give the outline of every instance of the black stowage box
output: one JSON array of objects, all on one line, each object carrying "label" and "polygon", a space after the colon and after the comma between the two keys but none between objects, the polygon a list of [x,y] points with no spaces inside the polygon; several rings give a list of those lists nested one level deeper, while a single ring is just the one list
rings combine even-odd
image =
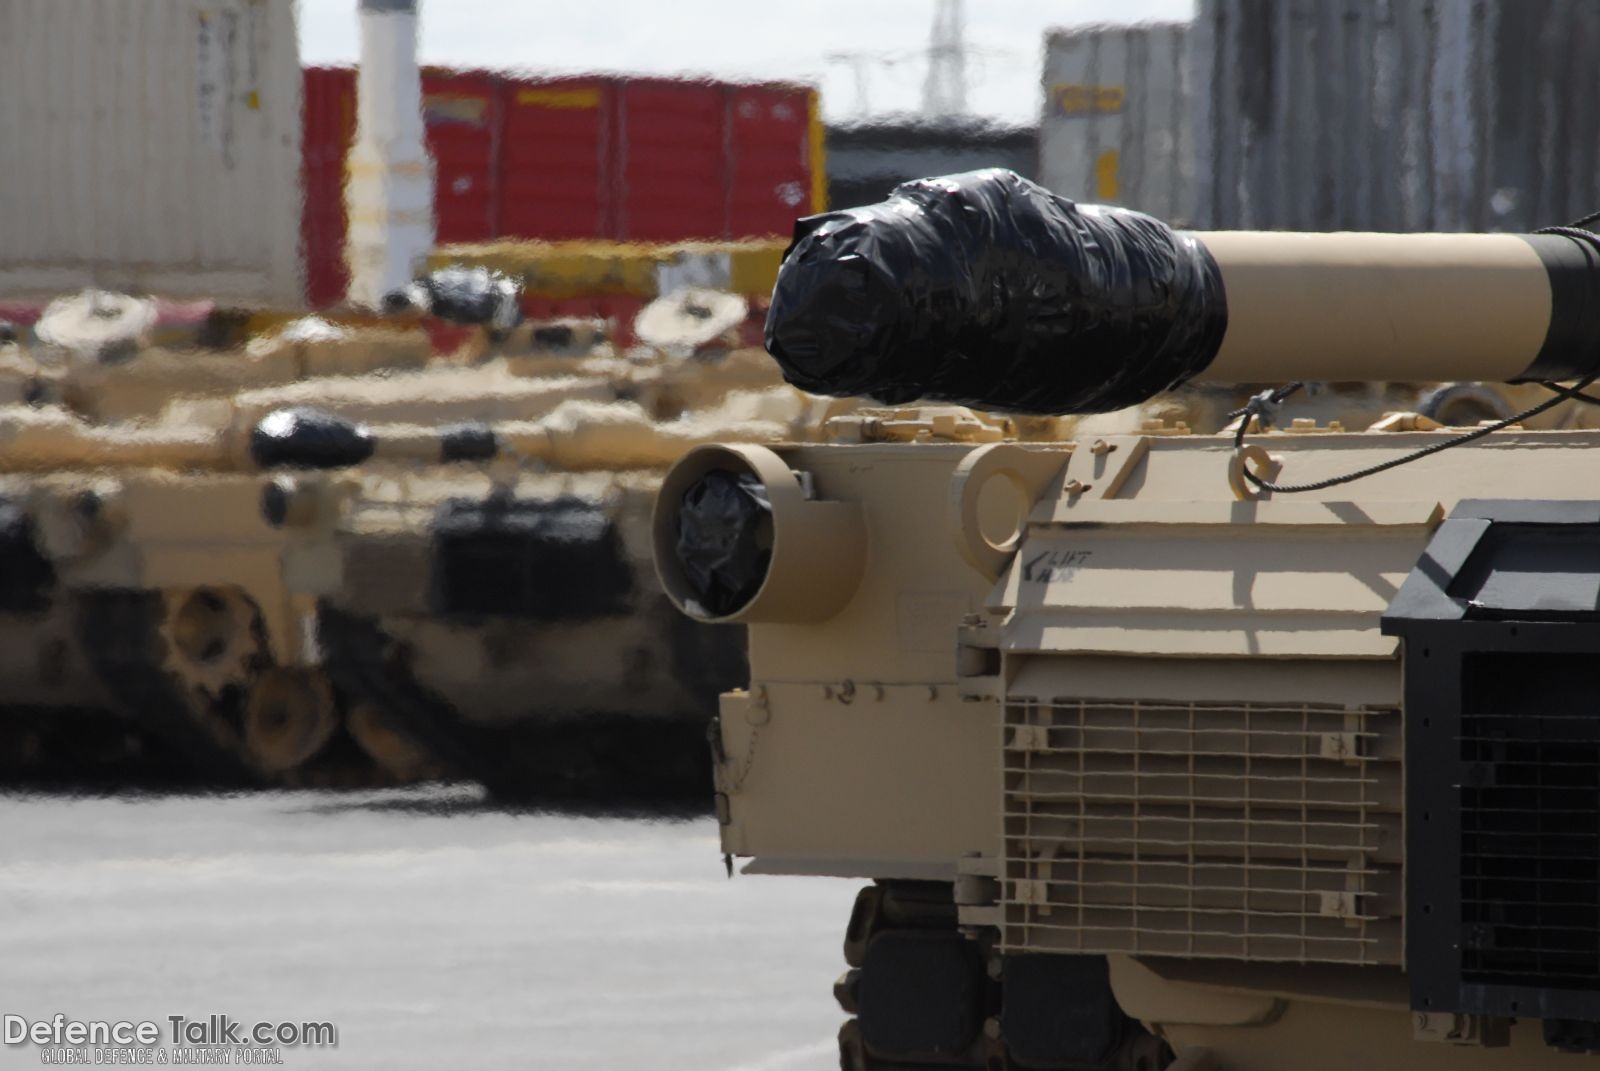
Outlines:
[{"label": "black stowage box", "polygon": [[435,516],[432,529],[433,557],[431,595],[436,611],[446,615],[511,617],[542,621],[566,621],[629,613],[634,580],[617,527],[598,504],[569,495],[547,500],[496,497],[485,500],[456,499],[444,503]]},{"label": "black stowage box", "polygon": [[1462,503],[1441,526],[1384,616],[1383,631],[1405,639],[1407,966],[1415,1009],[1600,1022],[1600,502],[1471,501]]}]

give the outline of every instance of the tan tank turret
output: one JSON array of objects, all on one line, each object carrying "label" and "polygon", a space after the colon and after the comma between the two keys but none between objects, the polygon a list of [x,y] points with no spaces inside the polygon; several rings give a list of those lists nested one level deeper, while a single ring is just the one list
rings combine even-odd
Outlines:
[{"label": "tan tank turret", "polygon": [[[1560,1068],[1600,1049],[1600,959],[1593,952],[1600,867],[1600,756],[1590,668],[1600,627],[1600,510],[1583,491],[1600,432],[1519,427],[1519,412],[1466,431],[1400,412],[1367,428],[1292,425],[1264,431],[1265,396],[1226,434],[1139,425],[1046,444],[959,438],[697,447],[665,478],[653,528],[662,587],[696,621],[748,625],[750,681],[723,696],[713,743],[721,846],[755,872],[867,879],[846,930],[841,1062],[852,1071],[931,1067],[1263,1071],[1375,1068]],[[1489,380],[1587,384],[1600,368],[1600,237],[1579,230],[1540,235],[1183,235],[1134,212],[1072,204],[1000,172],[902,186],[889,205],[804,220],[775,294],[767,339],[791,378],[813,390],[877,393],[911,423],[917,397],[1065,414],[1118,410],[1186,382]],[[1530,410],[1577,394],[1540,387]]]},{"label": "tan tank turret", "polygon": [[318,323],[314,330],[301,320],[279,333],[255,339],[240,350],[179,350],[143,345],[109,361],[41,347],[32,355],[38,374],[50,387],[49,401],[58,401],[90,420],[103,423],[154,420],[175,399],[224,398],[243,391],[290,383],[307,377],[346,376],[423,368],[432,357],[428,335],[417,329]]}]

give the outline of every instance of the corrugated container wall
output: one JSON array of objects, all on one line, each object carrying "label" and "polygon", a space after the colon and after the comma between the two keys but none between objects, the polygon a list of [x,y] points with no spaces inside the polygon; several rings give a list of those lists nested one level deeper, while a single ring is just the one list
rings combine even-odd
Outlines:
[{"label": "corrugated container wall", "polygon": [[1195,156],[1191,120],[1186,24],[1149,24],[1129,27],[1093,27],[1047,34],[1043,74],[1044,102],[1039,138],[1039,173],[1041,184],[1073,200],[1124,205],[1182,223],[1191,219],[1195,208]]},{"label": "corrugated container wall", "polygon": [[[784,83],[746,85],[670,79],[605,77],[521,78],[485,72],[425,68],[422,81],[428,146],[437,163],[436,214],[440,244],[470,243],[502,238],[666,242],[788,235],[795,217],[822,209],[822,150],[815,89]],[[355,74],[350,69],[311,68],[305,72],[305,242],[309,301],[315,306],[331,304],[344,294],[342,178],[354,120]]]},{"label": "corrugated container wall", "polygon": [[212,297],[252,304],[300,304],[300,108],[302,88],[292,4],[275,0],[5,0],[0,5],[0,142],[7,146],[0,198],[0,295],[43,298],[87,284],[176,297]]},{"label": "corrugated container wall", "polygon": [[1565,221],[1600,209],[1597,132],[1600,128],[1600,4],[1583,0],[1201,0],[1192,38],[1195,73],[1194,121],[1198,161],[1196,192],[1201,225],[1222,228],[1425,230],[1524,230]]}]

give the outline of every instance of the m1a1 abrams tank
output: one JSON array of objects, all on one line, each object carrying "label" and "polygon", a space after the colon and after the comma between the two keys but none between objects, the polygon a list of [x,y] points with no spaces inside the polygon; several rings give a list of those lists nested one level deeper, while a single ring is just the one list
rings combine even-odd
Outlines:
[{"label": "m1a1 abrams tank", "polygon": [[[665,478],[654,530],[664,589],[696,620],[749,626],[750,683],[724,696],[714,743],[722,848],[762,873],[842,875],[868,880],[845,930],[841,1056],[844,1068],[1129,1069],[1560,1068],[1600,1048],[1600,733],[1592,665],[1600,645],[1600,507],[1585,485],[1600,456],[1600,432],[1519,430],[1528,412],[1473,430],[1265,433],[1098,436],[1054,443],[702,446]],[[1175,383],[1383,379],[1550,382],[1541,407],[1580,395],[1600,370],[1600,237],[1575,228],[1534,235],[1179,233],[1134,212],[1071,204],[1007,173],[985,172],[901,186],[889,204],[805,221],[775,293],[768,343],[791,379],[808,388],[1054,413],[1092,412],[1136,403]],[[707,510],[717,487],[738,505]]]}]

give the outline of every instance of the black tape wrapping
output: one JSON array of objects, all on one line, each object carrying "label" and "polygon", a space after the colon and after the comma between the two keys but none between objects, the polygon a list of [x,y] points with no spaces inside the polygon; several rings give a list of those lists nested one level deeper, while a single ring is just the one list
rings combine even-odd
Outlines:
[{"label": "black tape wrapping", "polygon": [[276,410],[263,417],[252,430],[250,441],[251,457],[263,469],[281,468],[329,469],[359,464],[372,456],[376,442],[369,429],[335,413],[307,406],[299,406]]},{"label": "black tape wrapping", "polygon": [[925,398],[996,409],[1053,414],[1105,412],[1133,405],[1184,382],[1208,366],[1221,343],[1227,319],[1222,277],[1202,243],[1147,215],[1116,208],[1075,204],[1005,169],[990,169],[901,184],[884,203],[800,219],[781,267],[766,324],[766,344],[792,385],[829,395],[868,395],[890,405]]},{"label": "black tape wrapping", "polygon": [[676,551],[680,564],[705,613],[718,618],[738,611],[758,593],[766,577],[771,557],[771,505],[764,486],[752,474],[713,469],[685,491],[678,516]]}]

